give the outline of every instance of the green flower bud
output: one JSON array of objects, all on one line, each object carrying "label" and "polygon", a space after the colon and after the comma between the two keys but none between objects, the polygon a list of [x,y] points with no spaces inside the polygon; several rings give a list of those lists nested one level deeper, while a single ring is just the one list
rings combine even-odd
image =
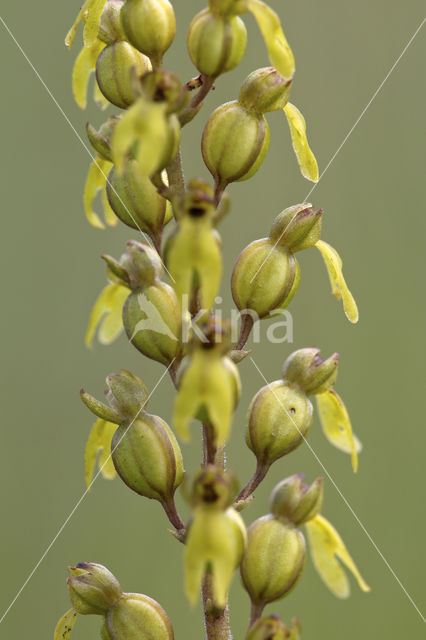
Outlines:
[{"label": "green flower bud", "polygon": [[109,640],[174,640],[174,632],[169,617],[163,608],[153,599],[145,595],[133,593],[126,593],[114,607],[107,613],[105,621],[106,628]]},{"label": "green flower bud", "polygon": [[303,474],[296,474],[280,482],[274,489],[270,498],[270,510],[273,515],[289,520],[296,525],[300,525],[315,517],[321,510],[323,499],[323,480],[320,476],[309,486],[303,482]]},{"label": "green flower bud", "polygon": [[173,433],[167,423],[157,416],[141,412],[138,418],[129,424],[126,422],[119,426],[113,437],[111,446],[113,463],[117,472],[126,485],[138,494],[148,498],[157,500],[165,506],[170,505],[176,489],[182,482],[184,473],[182,456],[179,446]]},{"label": "green flower bud", "polygon": [[125,164],[124,171],[120,176],[113,167],[108,177],[107,188],[108,200],[117,217],[129,227],[146,232],[157,242],[167,218],[168,206],[166,199],[160,196],[149,178],[141,173],[137,161],[129,159]]},{"label": "green flower bud", "polygon": [[105,160],[112,162],[111,142],[114,129],[119,120],[119,116],[112,116],[102,125],[98,131],[89,123],[87,123],[86,128],[88,138],[95,152]]},{"label": "green flower bud", "polygon": [[263,387],[254,397],[249,408],[246,440],[249,447],[255,455],[260,466],[268,467],[275,461],[299,446],[308,433],[312,423],[313,408],[311,403],[303,392],[293,387],[280,380],[271,383]]},{"label": "green flower bud", "polygon": [[169,71],[162,70],[160,71],[153,71],[145,75],[141,82],[141,88],[145,97],[152,102],[162,102],[167,104],[167,113],[170,114],[180,110],[185,104],[188,99],[188,92],[184,89],[180,80],[176,75]]},{"label": "green flower bud", "polygon": [[329,390],[335,384],[338,372],[339,354],[335,353],[325,361],[319,356],[320,350],[315,348],[299,349],[289,356],[283,365],[282,376],[285,381],[302,389],[306,395],[314,395],[321,394]]},{"label": "green flower bud", "polygon": [[99,27],[98,38],[100,40],[108,45],[118,41],[126,40],[121,25],[120,13],[125,0],[108,0],[102,13]]},{"label": "green flower bud", "polygon": [[234,267],[231,279],[232,296],[237,307],[240,311],[249,309],[254,311],[260,319],[266,317],[276,309],[285,308],[290,302],[297,290],[299,282],[299,272],[297,263],[294,257],[285,247],[273,246],[267,237],[253,242],[242,251]]},{"label": "green flower bud", "polygon": [[313,210],[311,203],[303,203],[288,208],[281,212],[274,220],[269,237],[272,243],[285,247],[292,253],[312,247],[320,240],[323,210]]},{"label": "green flower bud", "polygon": [[273,615],[260,619],[250,628],[245,640],[300,640],[300,627],[297,621],[293,620],[291,629],[288,629],[279,616]]},{"label": "green flower bud", "polygon": [[194,17],[190,25],[187,40],[188,50],[192,61],[197,69],[206,76],[216,77],[235,68],[240,62],[245,53],[247,41],[247,33],[243,21],[237,16],[223,16],[212,12],[208,9],[204,9]]},{"label": "green flower bud", "polygon": [[215,508],[224,511],[232,504],[237,493],[237,480],[235,476],[211,465],[210,465],[198,472],[194,480],[191,499],[194,507],[205,505],[212,509]]},{"label": "green flower bud", "polygon": [[235,100],[219,106],[210,116],[203,131],[202,142],[202,151],[204,162],[215,179],[216,183],[223,188],[231,182],[245,180],[254,175],[259,168],[266,154],[269,144],[269,128],[265,118],[261,115],[248,111]]},{"label": "green flower bud", "polygon": [[111,572],[102,565],[95,563],[81,563],[74,567],[69,567],[68,572],[69,576],[67,580],[72,606],[76,612],[83,615],[90,614],[96,614],[103,615],[118,602],[122,595],[122,590],[117,580]]},{"label": "green flower bud", "polygon": [[176,23],[173,8],[168,0],[126,0],[121,13],[122,26],[129,42],[140,51],[155,61],[162,57],[173,41],[176,30]]},{"label": "green flower bud", "polygon": [[281,598],[288,594],[292,589],[301,575],[304,567],[306,552],[305,540],[302,533],[293,524],[279,519],[272,515],[266,515],[253,522],[248,529],[248,541],[241,565],[241,573],[244,585],[250,596],[253,606],[261,611],[265,605]]},{"label": "green flower bud", "polygon": [[119,41],[107,46],[101,53],[98,58],[96,66],[96,76],[99,87],[103,95],[114,105],[124,109],[130,106],[139,96],[136,84],[135,79],[144,75],[150,68],[149,60],[128,43],[123,41]]},{"label": "green flower bud", "polygon": [[254,71],[246,78],[241,87],[239,97],[240,104],[249,111],[254,111],[260,114],[273,111],[282,110],[288,102],[292,80],[285,79],[278,73],[274,67],[265,67]]},{"label": "green flower bud", "polygon": [[231,15],[238,15],[244,13],[248,10],[248,0],[209,0],[209,5],[210,11],[224,16]]},{"label": "green flower bud", "polygon": [[106,397],[111,407],[122,420],[131,420],[137,416],[146,404],[148,397],[147,389],[140,379],[128,371],[123,369],[119,374],[110,374],[106,379],[108,389]]},{"label": "green flower bud", "polygon": [[162,261],[156,250],[146,243],[131,240],[126,243],[127,251],[121,258],[120,263],[128,273],[130,286],[134,289],[142,287],[145,284],[151,284],[162,275],[163,271]]}]

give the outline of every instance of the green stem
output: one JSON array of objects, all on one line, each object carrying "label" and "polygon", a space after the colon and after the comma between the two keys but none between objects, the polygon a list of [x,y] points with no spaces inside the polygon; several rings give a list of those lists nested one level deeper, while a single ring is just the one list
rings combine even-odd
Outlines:
[{"label": "green stem", "polygon": [[249,626],[249,630],[257,620],[261,617],[264,607],[264,605],[260,605],[255,603],[252,603],[251,608],[251,612]]},{"label": "green stem", "polygon": [[204,578],[202,587],[202,591],[204,611],[204,615],[206,635],[207,640],[232,640],[232,634],[230,629],[229,614],[229,609],[227,604],[223,610],[217,611],[213,605],[213,577],[211,573],[207,573]]},{"label": "green stem", "polygon": [[179,120],[182,127],[188,123],[198,114],[207,95],[213,87],[215,78],[214,77],[201,75],[200,78],[201,85],[198,91],[189,102],[179,115]]},{"label": "green stem", "polygon": [[[167,168],[167,172],[169,184],[168,190],[173,195],[173,199],[178,198],[176,199],[181,200],[185,194],[185,184],[183,168],[182,161],[181,151],[180,146],[175,157],[171,163]],[[177,218],[176,211],[174,211],[175,215],[175,218]]]},{"label": "green stem", "polygon": [[265,466],[258,464],[256,468],[255,472],[252,477],[241,491],[235,502],[236,506],[240,502],[247,500],[252,494],[263,480],[265,477],[269,469],[269,466]]}]

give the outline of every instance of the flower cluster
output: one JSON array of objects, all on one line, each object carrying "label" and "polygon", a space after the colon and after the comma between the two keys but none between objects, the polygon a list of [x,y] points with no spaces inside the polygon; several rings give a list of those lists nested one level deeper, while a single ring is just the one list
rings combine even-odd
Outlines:
[{"label": "flower cluster", "polygon": [[[242,393],[238,365],[249,352],[243,350],[256,320],[269,318],[289,305],[298,288],[301,271],[295,254],[315,246],[323,257],[335,297],[342,299],[345,314],[353,324],[358,318],[357,306],[342,274],[342,262],[335,249],[321,239],[323,211],[305,202],[284,209],[271,223],[268,236],[250,243],[237,258],[231,278],[232,296],[242,319],[238,344],[233,344],[230,323],[218,319],[213,310],[224,275],[219,223],[229,209],[228,184],[249,179],[258,171],[267,152],[270,136],[266,113],[283,110],[288,122],[292,144],[302,175],[314,182],[318,180],[318,166],[307,140],[305,119],[289,98],[295,75],[295,60],[276,13],[261,0],[209,0],[208,6],[195,16],[188,29],[187,47],[198,75],[183,84],[164,64],[164,57],[174,39],[177,25],[170,0],[86,0],[65,40],[70,48],[82,22],[83,46],[75,61],[72,78],[73,94],[79,106],[85,108],[90,77],[94,71],[94,99],[102,109],[112,104],[120,110],[98,128],[89,123],[86,130],[94,155],[82,197],[88,222],[100,229],[120,221],[146,237],[129,240],[120,259],[103,254],[108,282],[93,305],[85,341],[91,347],[96,336],[102,344],[110,344],[123,330],[138,352],[166,367],[177,392],[170,424],[147,411],[149,392],[138,376],[124,369],[107,377],[104,403],[81,389],[81,399],[96,418],[85,448],[85,473],[88,490],[99,473],[110,480],[117,475],[134,493],[158,502],[172,525],[175,537],[183,544],[184,591],[193,605],[202,592],[207,639],[231,639],[227,610],[228,590],[237,569],[251,601],[251,615],[246,640],[300,639],[300,625],[295,619],[288,628],[277,614],[262,617],[265,606],[287,595],[301,577],[306,557],[305,527],[313,562],[326,585],[339,597],[349,596],[349,582],[341,563],[352,573],[363,591],[369,591],[336,529],[322,516],[323,484],[321,477],[308,486],[299,474],[281,481],[272,492],[268,514],[246,526],[240,512],[248,506],[272,464],[306,441],[313,419],[312,395],[316,397],[319,417],[327,440],[350,455],[356,472],[361,442],[354,436],[346,407],[334,389],[339,363],[338,353],[323,361],[317,348],[299,349],[285,359],[281,378],[259,389],[249,405],[245,441],[258,462],[253,476],[239,492],[237,477],[225,469],[224,446],[231,436],[233,415]],[[146,595],[123,592],[116,578],[102,564],[84,563],[69,569],[68,584],[72,607],[57,624],[55,640],[68,639],[78,615],[101,615],[103,640],[171,640],[174,636],[170,620],[160,605]],[[236,100],[220,105],[208,118],[202,134],[202,158],[212,177],[211,183],[197,178],[184,182],[180,145],[183,129],[198,115],[219,76],[238,67],[247,47],[246,14],[252,13],[264,40],[270,66],[255,69],[242,83]],[[201,422],[203,439],[201,469],[192,480],[186,479],[180,441],[189,440],[192,420]],[[181,486],[190,514],[182,519],[175,502],[175,493]],[[94,208],[99,191],[103,207],[104,222]]]}]

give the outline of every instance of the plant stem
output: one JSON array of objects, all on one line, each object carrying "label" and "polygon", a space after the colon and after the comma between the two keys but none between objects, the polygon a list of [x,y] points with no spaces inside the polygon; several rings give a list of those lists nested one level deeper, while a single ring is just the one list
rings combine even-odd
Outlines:
[{"label": "plant stem", "polygon": [[253,624],[261,617],[264,607],[264,605],[260,605],[253,603],[252,602],[251,609],[250,620],[248,629],[249,628],[250,629]]},{"label": "plant stem", "polygon": [[162,503],[165,512],[170,522],[175,528],[178,532],[185,529],[185,526],[178,513],[173,498],[166,502]]},{"label": "plant stem", "polygon": [[201,75],[199,78],[201,85],[199,89],[189,102],[188,104],[179,115],[179,120],[182,127],[191,121],[198,113],[206,96],[213,87],[214,83],[214,77]]},{"label": "plant stem", "polygon": [[255,472],[252,477],[247,483],[241,491],[235,502],[236,504],[247,499],[256,489],[265,477],[269,469],[269,466],[265,466],[258,464],[256,468]]},{"label": "plant stem", "polygon": [[207,640],[232,640],[232,634],[230,629],[229,616],[229,609],[227,604],[224,609],[219,611],[215,610],[213,604],[213,577],[211,573],[207,573],[204,578],[203,582],[202,591],[204,610],[204,615],[206,635]]},{"label": "plant stem", "polygon": [[242,350],[246,343],[249,337],[254,324],[252,316],[246,313],[242,318],[241,325],[240,334],[238,342],[234,349],[238,350]]},{"label": "plant stem", "polygon": [[[167,169],[167,172],[169,184],[169,189],[173,196],[178,198],[179,200],[182,199],[185,193],[185,185],[183,169],[182,162],[181,150],[179,146],[178,152],[175,157]],[[176,217],[176,211],[175,213],[175,219]]]}]

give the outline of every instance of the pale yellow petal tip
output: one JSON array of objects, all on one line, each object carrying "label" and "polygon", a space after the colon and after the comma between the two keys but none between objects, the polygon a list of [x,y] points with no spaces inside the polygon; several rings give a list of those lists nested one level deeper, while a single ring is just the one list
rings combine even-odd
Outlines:
[{"label": "pale yellow petal tip", "polygon": [[338,299],[342,299],[345,314],[349,321],[354,324],[358,322],[359,318],[359,313],[357,305],[354,298],[349,289],[343,275],[342,268],[342,261],[336,250],[326,242],[319,240],[315,245],[320,252],[326,266],[333,294]]},{"label": "pale yellow petal tip", "polygon": [[68,640],[71,634],[73,628],[77,620],[78,614],[74,609],[71,609],[65,613],[58,622],[55,629],[54,634],[54,640]]},{"label": "pale yellow petal tip", "polygon": [[319,181],[319,173],[318,164],[314,155],[309,146],[306,133],[306,123],[304,117],[296,106],[288,102],[284,110],[289,126],[291,135],[293,148],[296,155],[300,170],[303,176],[307,179],[315,183]]}]

